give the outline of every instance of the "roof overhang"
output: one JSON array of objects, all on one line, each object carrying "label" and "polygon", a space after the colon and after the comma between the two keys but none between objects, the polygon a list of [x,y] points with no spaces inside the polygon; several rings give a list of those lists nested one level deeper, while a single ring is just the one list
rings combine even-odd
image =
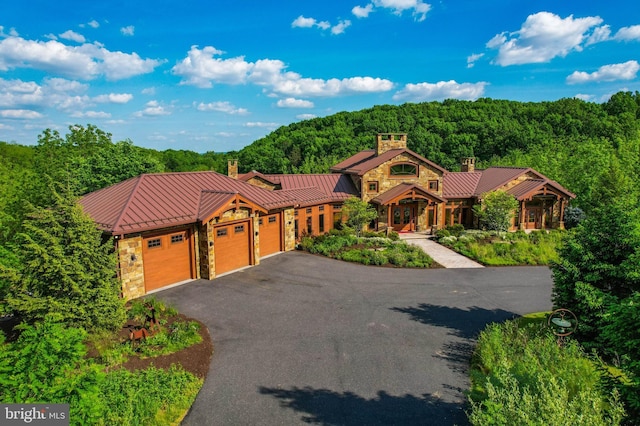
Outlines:
[{"label": "roof overhang", "polygon": [[251,213],[260,212],[264,214],[268,213],[268,209],[250,200],[239,193],[232,193],[212,191],[202,191],[197,221],[207,222],[213,218],[220,216],[227,211],[245,209],[250,211]]},{"label": "roof overhang", "polygon": [[566,190],[561,186],[552,181],[546,180],[527,180],[507,190],[506,192],[512,194],[519,201],[527,201],[531,200],[535,197],[544,197],[551,196],[559,198],[567,198],[572,199],[576,197],[574,194]]},{"label": "roof overhang", "polygon": [[423,188],[416,184],[411,184],[405,183],[399,185],[372,199],[371,202],[381,205],[389,205],[398,204],[401,200],[405,200],[409,199],[414,201],[423,200],[428,202],[443,203],[447,201],[446,199]]}]

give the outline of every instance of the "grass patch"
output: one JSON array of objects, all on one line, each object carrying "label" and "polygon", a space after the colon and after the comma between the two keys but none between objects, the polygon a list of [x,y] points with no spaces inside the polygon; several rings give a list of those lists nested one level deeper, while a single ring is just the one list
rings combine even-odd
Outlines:
[{"label": "grass patch", "polygon": [[383,236],[383,234],[369,234],[359,238],[351,233],[343,231],[333,231],[322,236],[304,237],[299,246],[304,250],[314,254],[320,254],[335,259],[368,265],[410,268],[429,268],[434,266],[434,260],[418,247],[412,246],[404,242]]},{"label": "grass patch", "polygon": [[502,233],[473,230],[462,231],[453,233],[445,230],[437,232],[437,242],[481,263],[488,266],[544,265],[548,265],[559,260],[557,250],[566,231],[559,230],[543,231],[535,231],[528,234],[522,231],[511,233]]},{"label": "grass patch", "polygon": [[593,425],[618,425],[624,420],[624,410],[617,394],[607,395],[601,386],[606,372],[600,361],[586,356],[579,344],[570,338],[563,347],[557,345],[556,338],[546,326],[546,313],[540,313],[522,319],[489,325],[479,336],[478,344],[473,356],[471,374],[472,388],[469,394],[471,409],[468,413],[469,419],[473,425],[507,425],[518,424],[537,425],[560,424]]}]

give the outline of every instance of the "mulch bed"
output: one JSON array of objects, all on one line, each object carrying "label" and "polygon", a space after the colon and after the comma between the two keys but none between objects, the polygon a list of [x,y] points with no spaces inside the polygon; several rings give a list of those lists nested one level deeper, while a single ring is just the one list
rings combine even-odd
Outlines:
[{"label": "mulch bed", "polygon": [[[179,320],[187,322],[193,321],[197,322],[200,326],[199,332],[203,341],[199,343],[174,353],[151,358],[141,358],[136,356],[130,357],[128,361],[120,365],[119,367],[132,371],[145,369],[152,365],[157,368],[167,369],[173,364],[177,364],[181,365],[183,369],[202,379],[206,378],[209,368],[210,361],[213,353],[213,344],[207,327],[201,322],[180,314],[170,319],[169,324],[174,321]],[[128,339],[128,333],[126,329],[123,329],[125,334]]]}]

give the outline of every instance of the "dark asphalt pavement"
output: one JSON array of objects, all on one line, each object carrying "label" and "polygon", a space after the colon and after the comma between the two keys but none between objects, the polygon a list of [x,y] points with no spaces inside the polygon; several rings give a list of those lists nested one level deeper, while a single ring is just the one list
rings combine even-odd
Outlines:
[{"label": "dark asphalt pavement", "polygon": [[290,252],[263,260],[261,265],[210,281],[201,280],[160,292],[155,296],[175,306],[184,314],[197,318],[207,325],[214,343],[214,352],[208,377],[183,425],[288,425],[307,424],[340,425],[466,425],[464,390],[468,389],[468,363],[475,336],[486,324],[531,312],[550,310],[552,281],[549,269],[544,267],[520,267],[430,270],[365,267],[298,252]]}]

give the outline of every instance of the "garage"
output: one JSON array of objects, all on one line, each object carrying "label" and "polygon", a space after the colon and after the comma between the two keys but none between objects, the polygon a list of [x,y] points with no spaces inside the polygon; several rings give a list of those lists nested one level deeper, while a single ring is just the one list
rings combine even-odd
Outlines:
[{"label": "garage", "polygon": [[147,236],[143,238],[143,245],[142,249],[146,292],[158,289],[179,282],[193,278],[193,252],[192,248],[191,233],[187,229],[164,234]]},{"label": "garage", "polygon": [[281,213],[274,214],[261,217],[259,221],[260,255],[262,257],[282,251],[282,244]]},{"label": "garage", "polygon": [[215,274],[217,275],[251,265],[251,232],[249,220],[240,222],[235,222],[223,225],[214,226],[215,267]]}]

